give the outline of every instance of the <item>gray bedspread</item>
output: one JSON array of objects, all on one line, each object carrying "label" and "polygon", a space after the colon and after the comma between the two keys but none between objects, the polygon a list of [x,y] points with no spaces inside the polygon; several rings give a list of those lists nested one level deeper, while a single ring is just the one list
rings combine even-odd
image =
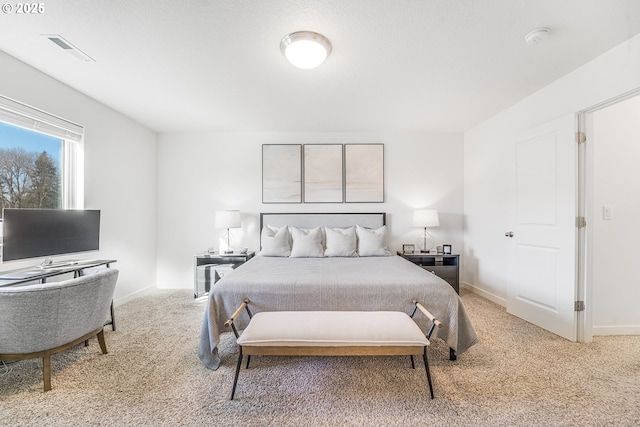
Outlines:
[{"label": "gray bedspread", "polygon": [[[250,300],[249,306],[252,313],[267,311],[355,310],[364,311],[378,310],[411,312],[414,299],[418,300],[444,324],[438,331],[438,336],[460,355],[477,341],[477,336],[460,298],[448,283],[418,266],[398,256],[382,257],[326,258],[274,258],[257,256],[227,274],[212,287],[204,315],[198,353],[203,364],[210,369],[217,369],[220,363],[217,347],[221,333],[231,332],[224,324],[246,297]],[[424,332],[428,331],[428,320],[419,312],[413,317]],[[234,324],[240,329],[245,328],[250,318],[243,312]]]}]

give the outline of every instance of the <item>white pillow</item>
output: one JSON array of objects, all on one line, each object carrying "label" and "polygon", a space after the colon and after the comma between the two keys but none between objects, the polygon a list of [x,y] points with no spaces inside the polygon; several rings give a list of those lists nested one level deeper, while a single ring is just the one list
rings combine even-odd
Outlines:
[{"label": "white pillow", "polygon": [[290,257],[324,257],[324,251],[321,236],[322,236],[320,227],[316,227],[312,229],[300,229],[292,226],[291,231],[293,241]]},{"label": "white pillow", "polygon": [[325,227],[326,243],[325,256],[330,257],[353,257],[358,255],[357,250],[357,246],[356,231],[355,227],[345,228],[347,229]]},{"label": "white pillow", "polygon": [[262,247],[260,255],[264,256],[283,257],[287,257],[291,255],[290,238],[289,231],[287,225],[280,228],[268,226],[262,228],[261,237],[261,243]]},{"label": "white pillow", "polygon": [[[319,227],[321,231],[321,242],[324,250],[325,247],[326,249],[326,239],[324,227]],[[301,230],[311,230],[309,229],[301,228],[293,226],[289,226],[289,230],[291,237],[293,234],[293,230],[294,228],[298,228]]]},{"label": "white pillow", "polygon": [[391,254],[387,246],[387,229],[385,225],[375,230],[369,229],[356,225],[356,230],[358,241],[358,252],[359,256],[390,256]]}]

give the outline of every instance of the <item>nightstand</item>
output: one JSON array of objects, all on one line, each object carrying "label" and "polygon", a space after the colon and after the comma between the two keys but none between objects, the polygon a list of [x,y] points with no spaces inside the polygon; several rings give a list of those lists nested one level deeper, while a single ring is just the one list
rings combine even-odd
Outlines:
[{"label": "nightstand", "polygon": [[225,273],[236,268],[255,256],[255,252],[251,251],[246,253],[233,253],[229,254],[213,253],[205,253],[194,256],[194,299],[203,293],[209,292],[212,285],[225,275]]},{"label": "nightstand", "polygon": [[449,283],[459,295],[459,254],[434,254],[420,253],[408,254],[398,251],[397,254],[431,272]]}]

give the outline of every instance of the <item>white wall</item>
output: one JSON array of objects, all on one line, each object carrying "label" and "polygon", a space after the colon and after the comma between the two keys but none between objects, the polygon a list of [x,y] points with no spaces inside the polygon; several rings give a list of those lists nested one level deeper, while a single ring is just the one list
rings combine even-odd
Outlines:
[{"label": "white wall", "polygon": [[[121,270],[114,299],[116,304],[122,303],[156,282],[155,234],[156,228],[156,134],[148,129],[92,99],[0,51],[0,94],[79,124],[85,127],[84,149],[85,153],[85,208],[101,210],[101,248],[98,253],[83,254],[84,258],[111,258],[119,260],[112,266]],[[41,259],[18,262],[6,263],[0,267],[4,270],[40,263]]]},{"label": "white wall", "polygon": [[[454,252],[462,251],[463,173],[463,139],[461,134],[400,134],[328,133],[208,133],[160,134],[158,141],[158,287],[193,288],[193,256],[212,246],[218,248],[218,239],[223,231],[214,229],[214,211],[222,209],[239,209],[243,217],[243,229],[231,231],[242,234],[242,245],[257,251],[259,243],[259,212],[388,212],[387,222],[390,230],[390,250],[400,250],[403,243],[416,243],[420,230],[411,227],[412,209],[429,207],[439,209],[441,226],[432,232],[438,244],[452,243]],[[385,204],[262,204],[261,188],[262,182],[261,173],[262,144],[351,143],[385,143]]]},{"label": "white wall", "polygon": [[[592,237],[590,241],[592,296],[593,318],[593,335],[630,334],[640,334],[640,312],[637,308],[637,303],[640,299],[640,280],[637,274],[638,243],[640,239],[638,220],[640,216],[640,199],[637,188],[640,181],[640,170],[637,163],[640,158],[640,95],[593,113],[590,145],[593,162],[593,185],[591,189],[591,225]],[[611,220],[603,220],[603,206],[611,207]]]},{"label": "white wall", "polygon": [[512,160],[506,157],[510,143],[519,132],[567,114],[577,112],[634,89],[640,87],[640,36],[636,36],[576,70],[469,131],[465,133],[464,150],[465,177],[464,182],[465,218],[463,280],[478,292],[499,303],[505,304],[507,285],[507,241],[503,234],[509,229],[507,213],[508,189],[507,179]]}]

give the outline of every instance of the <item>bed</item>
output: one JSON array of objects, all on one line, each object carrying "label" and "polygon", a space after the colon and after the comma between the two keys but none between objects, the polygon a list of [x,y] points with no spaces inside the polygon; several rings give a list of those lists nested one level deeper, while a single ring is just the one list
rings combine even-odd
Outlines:
[{"label": "bed", "polygon": [[[386,215],[382,213],[359,214],[261,214],[261,252],[216,283],[211,289],[204,315],[198,352],[204,366],[216,370],[220,364],[218,346],[220,335],[230,331],[223,325],[245,298],[249,299],[252,312],[271,311],[327,311],[354,310],[371,311],[378,310],[411,312],[414,299],[424,304],[443,324],[437,335],[451,348],[451,358],[463,353],[477,341],[476,333],[459,296],[447,282],[397,255],[392,255],[386,247]],[[337,236],[348,235],[350,240],[357,230],[357,254],[339,252],[349,245],[341,245],[336,253],[334,232]],[[300,253],[301,242],[311,242],[309,235],[321,232],[322,255],[311,253]],[[273,245],[269,230],[274,234],[288,230],[299,234],[280,238],[281,250],[286,251],[288,241],[290,254],[269,252]],[[427,319],[417,316],[416,321],[425,333],[429,326]],[[242,316],[235,323],[240,330],[249,322]]]}]

